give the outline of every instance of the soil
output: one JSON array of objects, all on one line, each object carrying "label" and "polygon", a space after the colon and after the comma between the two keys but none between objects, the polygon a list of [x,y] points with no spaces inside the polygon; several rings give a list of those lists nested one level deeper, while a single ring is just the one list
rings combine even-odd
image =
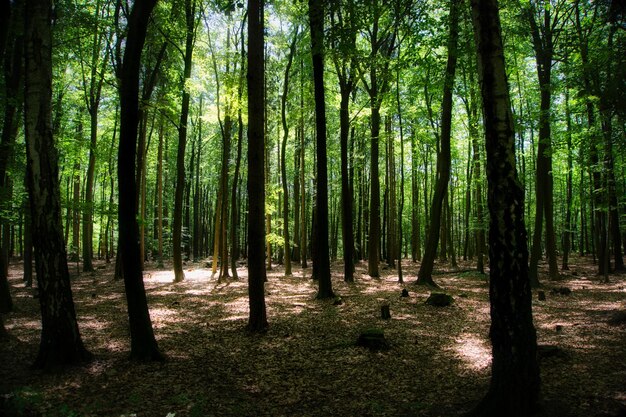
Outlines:
[{"label": "soil", "polygon": [[[40,333],[39,305],[33,289],[23,286],[21,263],[11,263],[9,277],[15,309],[3,318],[11,338],[0,342],[0,413],[9,416],[153,416],[456,416],[468,411],[487,393],[490,375],[489,309],[487,277],[472,271],[472,263],[462,263],[456,272],[446,264],[438,264],[435,280],[455,301],[448,307],[436,307],[425,304],[431,290],[414,284],[419,264],[403,261],[405,284],[399,284],[395,269],[381,267],[381,279],[370,279],[365,263],[357,264],[354,285],[342,282],[342,264],[333,263],[333,289],[343,302],[315,300],[316,282],[310,279],[311,268],[303,270],[294,265],[292,277],[284,277],[284,269],[277,264],[268,274],[266,298],[270,328],[264,336],[246,333],[248,306],[245,266],[238,270],[240,280],[218,283],[205,262],[185,265],[186,280],[174,285],[172,271],[147,264],[144,276],[153,325],[159,346],[168,359],[161,363],[137,363],[129,360],[129,336],[123,282],[112,280],[114,265],[96,262],[96,273],[77,273],[75,263],[72,285],[80,329],[85,345],[96,357],[91,363],[54,374],[30,369],[37,352]],[[574,258],[558,282],[542,281],[546,299],[539,302],[537,290],[533,295],[534,321],[542,350],[541,365],[543,416],[624,416],[626,412],[626,326],[616,313],[626,311],[626,275],[611,275],[608,284],[600,281],[589,258]],[[357,346],[358,335],[371,328],[382,330],[390,349],[374,350]],[[380,310],[384,302],[390,305],[391,319],[381,320]],[[567,295],[558,290],[564,286],[572,291]],[[402,288],[409,291],[409,297],[401,297]]]}]

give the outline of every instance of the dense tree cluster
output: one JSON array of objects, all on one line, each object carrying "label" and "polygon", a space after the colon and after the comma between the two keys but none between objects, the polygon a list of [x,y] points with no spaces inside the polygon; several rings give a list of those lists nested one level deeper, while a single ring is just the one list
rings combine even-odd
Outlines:
[{"label": "dense tree cluster", "polygon": [[[10,257],[24,258],[24,281],[32,283],[33,246],[44,329],[38,366],[47,367],[90,358],[81,341],[73,309],[68,262],[76,262],[78,272],[90,272],[95,259],[117,262],[116,276],[125,281],[134,358],[162,359],[154,338],[142,277],[145,262],[172,266],[176,283],[184,280],[183,263],[207,261],[219,280],[238,279],[238,262],[247,261],[250,287],[250,331],[263,331],[268,327],[263,292],[266,270],[283,263],[288,276],[293,262],[309,267],[319,284],[318,298],[334,297],[329,262],[342,258],[345,282],[354,282],[354,263],[367,262],[369,276],[378,277],[381,263],[396,269],[402,283],[402,259],[421,262],[416,283],[437,286],[433,276],[435,262],[471,261],[483,274],[490,267],[494,380],[488,399],[512,398],[508,408],[525,414],[537,398],[539,385],[529,293],[545,279],[557,279],[573,251],[592,258],[602,279],[624,268],[626,171],[626,13],[620,1],[538,0],[519,2],[484,0],[437,2],[397,0],[276,1],[179,0],[92,1],[2,0],[0,4],[1,109],[0,176],[0,312],[12,310],[7,274]],[[543,278],[538,271],[544,257],[550,273]],[[502,380],[499,376],[513,369],[519,378]],[[533,388],[523,396],[514,394],[518,386]]]}]

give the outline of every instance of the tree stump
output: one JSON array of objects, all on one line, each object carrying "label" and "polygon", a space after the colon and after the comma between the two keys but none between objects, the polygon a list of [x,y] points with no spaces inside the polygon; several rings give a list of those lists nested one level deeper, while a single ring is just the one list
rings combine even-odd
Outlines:
[{"label": "tree stump", "polygon": [[381,305],[381,319],[386,320],[387,320],[391,319],[390,308],[389,304],[387,303]]},{"label": "tree stump", "polygon": [[364,331],[360,334],[355,345],[365,347],[373,351],[380,350],[385,350],[389,349],[389,345],[384,335],[383,330],[375,328],[371,328]]},{"label": "tree stump", "polygon": [[426,301],[426,304],[438,307],[443,307],[451,305],[454,301],[452,296],[446,293],[440,292],[432,292]]},{"label": "tree stump", "polygon": [[409,297],[409,293],[407,289],[403,289],[401,295],[401,297]]}]

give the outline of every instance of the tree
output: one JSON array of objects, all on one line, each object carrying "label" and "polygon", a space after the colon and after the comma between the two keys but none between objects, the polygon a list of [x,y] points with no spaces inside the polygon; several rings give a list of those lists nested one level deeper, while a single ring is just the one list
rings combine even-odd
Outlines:
[{"label": "tree", "polygon": [[528,254],[526,230],[524,222],[524,191],[518,179],[516,168],[514,127],[506,74],[497,0],[472,0],[471,4],[477,54],[486,140],[489,220],[490,296],[492,359],[492,373],[489,391],[482,401],[469,415],[476,416],[529,416],[536,410],[539,397],[540,383],[537,355],[536,334],[532,319],[531,289],[528,274]]},{"label": "tree", "polygon": [[[98,131],[98,120],[102,89],[106,73],[106,67],[108,63],[108,35],[103,27],[102,22],[107,5],[102,5],[100,1],[96,1],[93,20],[96,24],[91,28],[93,36],[91,45],[88,45],[90,56],[87,70],[85,66],[86,58],[83,57],[83,47],[80,35],[78,38],[82,80],[85,104],[90,116],[90,129],[89,158],[85,188],[85,211],[83,217],[82,247],[83,251],[83,271],[90,272],[94,270],[92,261],[93,253],[93,197]],[[102,48],[107,51],[105,56],[101,57]]]},{"label": "tree", "polygon": [[550,279],[558,279],[558,268],[556,256],[556,240],[554,226],[552,155],[551,122],[551,97],[552,91],[551,74],[553,63],[554,45],[562,24],[563,14],[563,2],[556,3],[556,7],[550,7],[539,1],[540,17],[543,13],[541,26],[538,25],[535,17],[537,13],[534,2],[530,2],[526,10],[527,18],[529,22],[535,52],[541,99],[539,118],[539,133],[537,153],[536,186],[536,206],[535,225],[530,264],[530,278],[533,286],[539,286],[537,267],[541,252],[541,236],[543,219],[546,224],[546,245]]},{"label": "tree", "polygon": [[119,73],[119,89],[121,114],[120,127],[120,141],[118,151],[119,217],[119,251],[123,253],[122,262],[124,281],[127,299],[131,341],[131,358],[139,360],[163,360],[160,352],[153,332],[143,280],[139,242],[139,228],[136,216],[137,210],[137,186],[135,176],[138,126],[139,120],[138,110],[139,104],[139,73],[142,51],[145,40],[148,22],[157,0],[136,0],[129,15],[124,53]]},{"label": "tree", "polygon": [[181,84],[182,96],[180,119],[178,127],[178,146],[176,170],[177,174],[176,179],[173,227],[173,264],[175,276],[174,282],[179,282],[184,280],[184,274],[182,266],[182,227],[183,205],[183,195],[185,183],[185,166],[184,162],[187,137],[187,126],[189,113],[190,93],[188,83],[191,77],[192,61],[196,27],[195,20],[196,0],[185,0],[185,18],[186,26],[185,49],[183,55],[184,64],[183,75]]},{"label": "tree", "polygon": [[397,27],[394,23],[381,27],[382,19],[386,6],[380,4],[378,0],[373,0],[371,5],[373,16],[372,26],[369,30],[369,41],[371,46],[370,57],[369,80],[364,82],[370,99],[371,121],[370,152],[370,179],[371,185],[370,194],[368,253],[368,275],[379,278],[379,267],[381,230],[380,207],[379,152],[380,128],[382,99],[389,89],[390,85],[389,74],[391,56],[397,45]]},{"label": "tree", "polygon": [[10,212],[11,189],[10,181],[7,175],[9,164],[12,158],[19,124],[18,121],[21,110],[23,77],[23,23],[23,1],[18,1],[8,5],[6,9],[2,14],[6,21],[2,22],[3,32],[0,41],[0,58],[2,62],[4,79],[2,104],[4,116],[0,141],[0,236],[0,278],[0,313],[5,313],[11,311],[13,307],[8,280],[8,247],[4,237],[8,237],[9,220],[5,214]]},{"label": "tree", "polygon": [[417,284],[437,286],[432,277],[432,273],[439,240],[441,220],[443,209],[443,203],[446,196],[450,176],[451,154],[451,147],[450,143],[452,122],[452,98],[458,52],[457,50],[459,27],[459,16],[461,4],[461,0],[450,0],[450,23],[448,43],[448,57],[444,82],[444,90],[442,104],[440,148],[437,158],[437,180],[432,203],[429,232],[422,260],[418,274]]},{"label": "tree", "polygon": [[296,26],[290,46],[287,65],[285,71],[284,78],[283,93],[281,99],[281,115],[283,134],[281,149],[281,178],[283,193],[283,225],[284,253],[285,276],[292,276],[291,259],[291,255],[289,227],[289,189],[287,181],[286,162],[286,152],[287,140],[289,136],[289,129],[287,121],[287,115],[286,111],[287,103],[287,97],[289,89],[289,84],[290,72],[296,47],[296,43],[298,39],[298,26]]},{"label": "tree", "polygon": [[25,29],[25,126],[28,186],[35,250],[36,266],[42,321],[41,344],[33,367],[48,369],[70,364],[82,363],[91,359],[91,355],[83,345],[76,318],[71,288],[61,221],[60,190],[58,171],[58,158],[52,133],[51,109],[52,105],[52,38],[51,34],[52,4],[50,0],[27,0],[25,11],[26,22]]},{"label": "tree", "polygon": [[333,61],[339,84],[341,98],[339,114],[340,122],[341,172],[341,200],[343,257],[344,267],[344,282],[354,282],[354,256],[353,203],[353,194],[351,186],[348,165],[348,143],[350,128],[349,102],[357,84],[358,74],[357,57],[355,52],[357,34],[355,5],[352,0],[348,0],[345,6],[345,14],[342,7],[338,7],[340,2],[332,2],[332,19],[336,16],[337,22],[333,22],[333,28],[338,30],[338,34],[332,37],[333,48],[337,53],[332,55]]},{"label": "tree", "polygon": [[323,58],[324,54],[324,27],[323,23],[324,15],[324,8],[321,0],[309,0],[309,17],[311,33],[311,49],[312,53],[315,109],[316,142],[317,172],[315,210],[316,231],[315,250],[317,265],[317,277],[319,281],[319,288],[316,298],[323,299],[334,297],[331,279],[328,238],[329,234],[328,217],[328,187],[325,100],[324,80],[323,76],[324,66]]},{"label": "tree", "polygon": [[248,92],[248,229],[248,279],[250,312],[249,316],[248,329],[253,332],[264,332],[268,326],[265,303],[264,285],[266,280],[266,273],[264,256],[265,250],[264,218],[265,214],[265,186],[264,182],[265,158],[264,105],[264,96],[265,92],[264,79],[264,0],[248,0],[248,66],[247,70]]}]

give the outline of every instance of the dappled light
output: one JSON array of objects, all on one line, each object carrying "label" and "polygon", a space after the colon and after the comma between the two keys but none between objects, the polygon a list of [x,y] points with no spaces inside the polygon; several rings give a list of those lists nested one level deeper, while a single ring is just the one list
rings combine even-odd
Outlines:
[{"label": "dappled light", "polygon": [[482,370],[490,366],[491,362],[491,351],[490,346],[487,340],[481,339],[472,334],[464,333],[459,336],[456,340],[456,344],[454,348],[457,355],[466,363],[469,368],[476,370]]},{"label": "dappled light", "polygon": [[[37,299],[23,295],[33,292],[12,279],[18,311],[7,316],[7,328],[16,338],[0,348],[3,359],[0,376],[14,375],[7,380],[14,387],[31,386],[48,401],[67,403],[72,409],[95,417],[137,413],[149,398],[161,398],[150,406],[154,415],[187,415],[189,403],[202,410],[222,410],[224,415],[254,415],[261,410],[270,415],[319,415],[307,412],[322,406],[318,399],[323,397],[335,415],[365,415],[375,409],[386,415],[396,415],[404,410],[431,410],[429,415],[455,415],[457,410],[471,407],[467,399],[478,398],[488,385],[491,357],[488,295],[484,280],[469,274],[439,273],[437,282],[455,299],[449,307],[433,307],[425,303],[431,290],[412,285],[418,265],[404,261],[406,284],[400,285],[392,271],[378,279],[363,278],[350,285],[341,281],[341,264],[333,267],[334,287],[341,300],[316,301],[317,284],[310,277],[310,269],[294,268],[292,277],[285,277],[283,268],[276,265],[265,286],[270,330],[260,338],[248,335],[245,331],[249,310],[245,267],[238,270],[240,279],[219,281],[205,268],[187,265],[185,281],[173,284],[171,271],[147,268],[144,277],[157,342],[169,359],[164,365],[129,364],[126,359],[130,348],[122,282],[108,279],[109,267],[97,275],[84,274],[73,282],[81,332],[96,361],[61,378],[44,377],[35,379],[26,372],[37,345],[40,326]],[[620,402],[620,371],[614,367],[624,353],[624,328],[607,326],[608,314],[623,303],[620,280],[608,285],[580,278],[557,283],[574,289],[570,295],[551,294],[546,284],[546,301],[533,300],[539,344],[556,345],[566,353],[542,360],[543,389],[547,398],[571,397],[572,402],[586,389],[589,395],[601,395],[608,407]],[[377,353],[355,345],[360,332],[373,327],[383,330],[391,349]],[[572,367],[596,384],[580,387],[577,381],[562,374]],[[389,304],[391,319],[384,320],[380,317],[382,303]],[[576,405],[584,413],[591,412],[592,404]],[[80,401],[96,392],[100,400]],[[28,348],[15,351],[15,343]],[[408,296],[403,298],[401,289],[407,289]],[[128,392],[130,386],[144,387]]]}]

